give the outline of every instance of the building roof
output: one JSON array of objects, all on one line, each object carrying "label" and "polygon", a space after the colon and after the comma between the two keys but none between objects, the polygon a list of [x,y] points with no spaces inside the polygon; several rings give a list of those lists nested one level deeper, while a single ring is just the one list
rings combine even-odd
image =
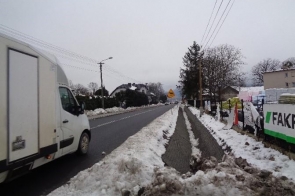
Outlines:
[{"label": "building roof", "polygon": [[224,88],[220,91],[223,93],[226,89],[230,89],[234,91],[238,94],[239,92],[236,88],[235,86],[228,86]]},{"label": "building roof", "polygon": [[128,90],[126,89],[135,90],[140,90],[142,88],[146,88],[148,90],[147,86],[143,84],[138,84],[132,83],[134,84],[128,83],[130,84],[123,84],[119,86],[116,88],[115,89],[110,95],[111,96],[113,96],[113,93],[116,92],[117,89],[123,89]]},{"label": "building roof", "polygon": [[234,86],[230,86],[240,92],[244,92],[244,91],[248,92],[252,91],[250,92],[255,92],[264,91],[264,86],[247,87],[242,87]]},{"label": "building roof", "polygon": [[282,68],[276,70],[270,71],[263,72],[265,73],[263,74],[270,73],[278,72],[287,71],[292,71],[293,70],[294,72],[295,68],[281,69]]}]

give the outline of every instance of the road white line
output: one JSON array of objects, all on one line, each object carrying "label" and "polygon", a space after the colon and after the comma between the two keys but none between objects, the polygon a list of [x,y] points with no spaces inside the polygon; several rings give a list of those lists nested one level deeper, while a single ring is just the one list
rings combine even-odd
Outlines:
[{"label": "road white line", "polygon": [[128,116],[117,120],[115,120],[101,124],[94,127],[89,128],[92,130],[106,125],[117,122],[123,120],[133,117],[140,115],[145,113],[150,112],[157,109],[158,108],[154,109],[153,109],[143,112]]}]

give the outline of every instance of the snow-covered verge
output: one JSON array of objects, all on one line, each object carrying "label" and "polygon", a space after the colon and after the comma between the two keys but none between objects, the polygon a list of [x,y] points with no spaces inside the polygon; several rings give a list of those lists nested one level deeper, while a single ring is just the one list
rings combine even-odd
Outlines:
[{"label": "snow-covered verge", "polygon": [[[132,195],[137,195],[140,188],[148,186],[153,179],[155,170],[158,168],[163,168],[164,164],[162,161],[161,156],[165,151],[164,145],[169,141],[164,138],[169,138],[173,133],[175,129],[178,112],[178,107],[176,106],[155,120],[136,134],[128,138],[123,144],[113,151],[102,160],[86,170],[82,171],[70,180],[70,183],[63,186],[50,193],[50,195],[57,195],[61,196],[68,195],[120,195],[122,191],[129,190]],[[164,137],[164,132],[167,137]]]},{"label": "snow-covered verge", "polygon": [[[219,164],[214,157],[204,158],[198,163],[199,170],[194,174],[189,172],[182,175],[173,168],[169,167],[165,167],[161,157],[165,152],[165,147],[174,132],[176,125],[178,110],[178,106],[176,106],[170,110],[141,130],[136,134],[128,138],[123,144],[108,155],[102,160],[90,168],[79,173],[66,184],[52,192],[49,196],[60,196],[69,195],[73,196],[84,195],[88,196],[101,195],[116,196],[114,195],[131,196],[143,195],[147,196],[162,195],[160,196],[176,195],[264,195],[291,195],[295,194],[290,188],[289,180],[283,180],[273,177],[270,172],[251,167],[246,160],[229,155],[224,156],[223,161]],[[194,147],[197,148],[197,141],[190,133],[190,140]],[[189,123],[186,118],[186,122],[189,132],[191,128]],[[201,153],[193,153],[192,155]]]},{"label": "snow-covered verge", "polygon": [[223,149],[231,149],[231,151],[235,157],[240,157],[247,160],[248,163],[257,168],[262,170],[263,169],[271,171],[274,176],[280,177],[284,176],[290,179],[295,183],[295,161],[290,159],[285,155],[276,150],[269,148],[265,147],[263,143],[252,138],[246,135],[241,134],[232,129],[226,130],[221,129],[225,126],[222,122],[217,121],[212,117],[204,113],[200,119],[199,114],[200,114],[198,109],[189,106],[190,111],[194,114],[211,133],[220,145],[223,146]]},{"label": "snow-covered verge", "polygon": [[160,104],[154,104],[146,106],[136,107],[129,107],[125,109],[120,107],[107,108],[107,109],[98,108],[94,110],[86,110],[85,113],[87,116],[93,116],[101,114],[111,113],[124,112],[125,112],[138,109],[140,108],[153,107],[161,105],[164,105],[159,103]]}]

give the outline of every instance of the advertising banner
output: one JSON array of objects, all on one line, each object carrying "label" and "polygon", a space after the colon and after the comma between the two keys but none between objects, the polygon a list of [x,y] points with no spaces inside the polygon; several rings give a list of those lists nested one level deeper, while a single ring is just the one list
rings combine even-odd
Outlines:
[{"label": "advertising banner", "polygon": [[270,135],[274,137],[279,138],[288,142],[291,143],[295,144],[295,105],[289,104],[264,104],[264,120],[265,118],[264,125],[264,130],[265,134]]}]

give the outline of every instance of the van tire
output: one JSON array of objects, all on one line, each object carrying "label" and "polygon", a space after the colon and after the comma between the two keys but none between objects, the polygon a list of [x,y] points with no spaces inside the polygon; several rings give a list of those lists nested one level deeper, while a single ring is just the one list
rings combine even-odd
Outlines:
[{"label": "van tire", "polygon": [[89,135],[85,132],[83,132],[80,138],[77,152],[79,155],[83,155],[87,154],[89,148],[90,138],[89,140]]}]

